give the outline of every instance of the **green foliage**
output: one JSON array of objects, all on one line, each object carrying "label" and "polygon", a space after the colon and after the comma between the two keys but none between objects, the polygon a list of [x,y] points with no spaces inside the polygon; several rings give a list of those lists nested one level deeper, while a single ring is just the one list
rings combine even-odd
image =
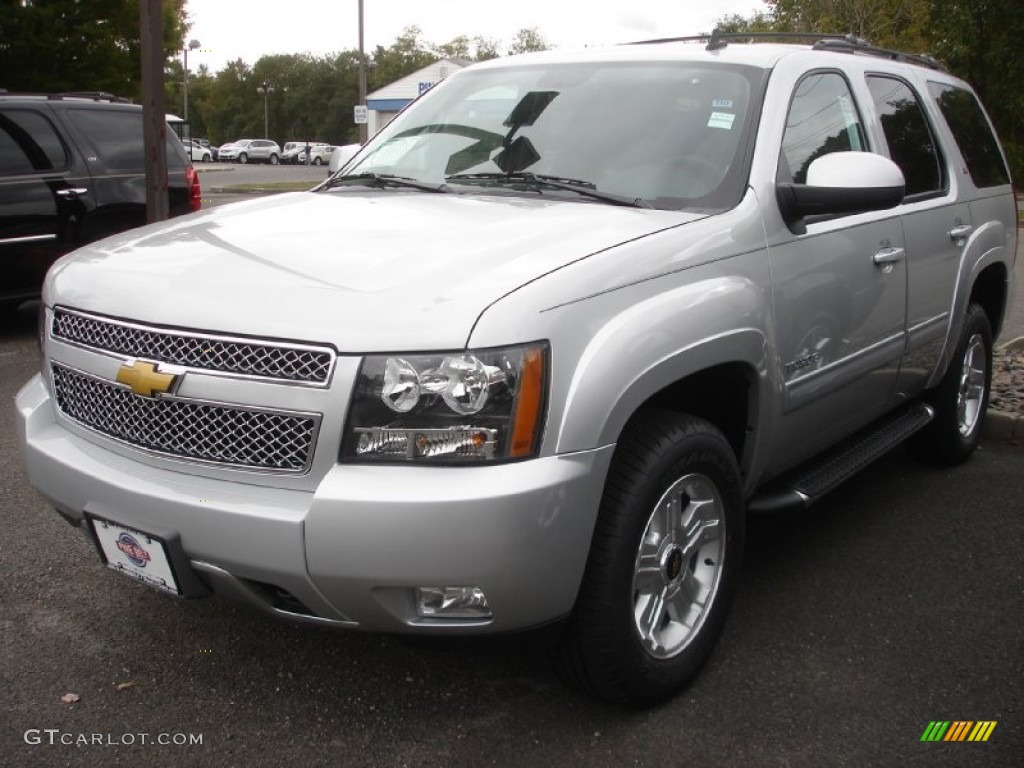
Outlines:
[{"label": "green foliage", "polygon": [[[60,92],[65,91],[106,91],[120,96],[137,99],[140,95],[141,76],[139,27],[140,13],[138,0],[22,0],[5,0],[0,7],[0,87],[12,91]],[[174,57],[181,48],[188,27],[183,10],[186,0],[164,0],[164,49],[168,58]]]},{"label": "green foliage", "polygon": [[522,53],[548,50],[551,46],[539,32],[537,27],[520,29],[516,34],[509,48],[508,55],[513,55]]}]

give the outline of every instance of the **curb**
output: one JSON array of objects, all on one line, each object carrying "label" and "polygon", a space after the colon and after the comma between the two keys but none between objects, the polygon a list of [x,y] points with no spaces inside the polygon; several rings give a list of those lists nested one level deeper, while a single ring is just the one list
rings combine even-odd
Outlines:
[{"label": "curb", "polygon": [[1018,445],[1024,444],[1024,417],[992,409],[988,409],[982,431],[983,438]]},{"label": "curb", "polygon": [[[1024,444],[1024,416],[989,408],[987,412],[983,426],[983,437],[989,439],[1017,445]],[[1000,350],[1016,352],[1024,349],[1024,335],[1016,338],[999,345]]]}]

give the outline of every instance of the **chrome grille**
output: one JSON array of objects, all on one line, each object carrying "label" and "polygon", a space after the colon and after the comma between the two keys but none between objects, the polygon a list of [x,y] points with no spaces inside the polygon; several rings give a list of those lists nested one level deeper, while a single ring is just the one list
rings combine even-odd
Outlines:
[{"label": "chrome grille", "polygon": [[180,331],[122,322],[59,308],[54,309],[51,331],[53,337],[94,349],[155,361],[212,371],[280,380],[324,384],[328,382],[335,356],[332,350],[325,348],[252,341],[196,332]]},{"label": "chrome grille", "polygon": [[228,466],[290,472],[305,472],[310,462],[320,419],[314,414],[286,413],[165,397],[153,399],[135,395],[128,389],[54,363],[51,367],[57,405],[64,415],[88,428],[128,444],[159,454]]}]

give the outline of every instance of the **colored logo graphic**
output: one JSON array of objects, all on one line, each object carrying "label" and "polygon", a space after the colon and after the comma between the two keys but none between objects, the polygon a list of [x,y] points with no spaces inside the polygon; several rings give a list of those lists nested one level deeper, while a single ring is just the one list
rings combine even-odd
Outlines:
[{"label": "colored logo graphic", "polygon": [[978,742],[988,741],[998,721],[930,721],[920,739],[923,742],[961,742],[965,741]]},{"label": "colored logo graphic", "polygon": [[118,548],[132,563],[138,567],[145,567],[146,563],[151,559],[149,554],[138,542],[134,537],[122,531],[116,543]]}]

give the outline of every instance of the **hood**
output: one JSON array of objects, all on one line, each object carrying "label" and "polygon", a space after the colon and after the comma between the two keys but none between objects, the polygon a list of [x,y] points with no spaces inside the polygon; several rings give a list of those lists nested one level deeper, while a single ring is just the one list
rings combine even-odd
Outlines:
[{"label": "hood", "polygon": [[47,279],[46,302],[144,322],[241,335],[330,343],[343,352],[404,351],[456,348],[464,345],[474,322],[491,303],[526,283],[585,256],[645,235],[700,218],[697,214],[616,207],[594,203],[517,197],[450,195],[400,191],[346,191],[285,194],[234,204],[130,231],[82,248],[58,262]]}]

